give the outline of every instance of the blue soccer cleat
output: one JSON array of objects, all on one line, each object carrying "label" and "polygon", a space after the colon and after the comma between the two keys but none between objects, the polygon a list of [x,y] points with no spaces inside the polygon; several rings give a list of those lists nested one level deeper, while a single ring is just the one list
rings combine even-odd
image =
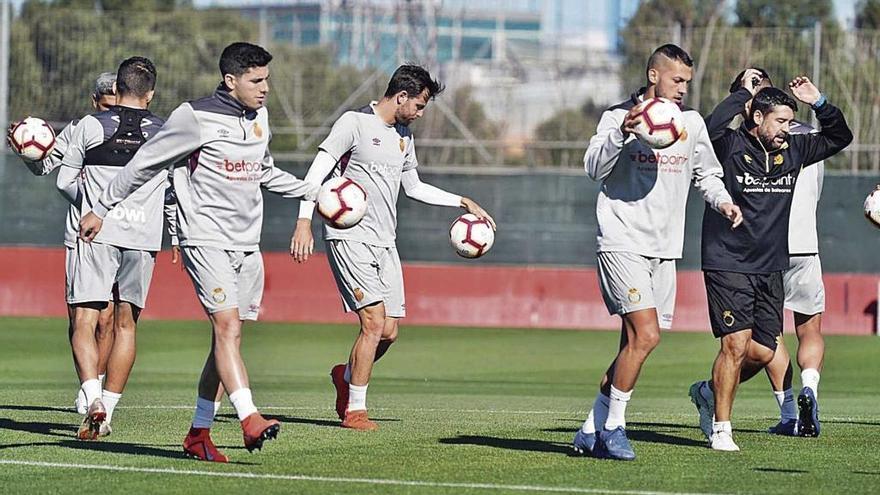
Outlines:
[{"label": "blue soccer cleat", "polygon": [[810,387],[803,387],[798,397],[797,401],[799,410],[798,431],[798,436],[807,437],[818,437],[820,433],[819,411],[819,407],[813,391]]},{"label": "blue soccer cleat", "polygon": [[579,429],[578,429],[573,440],[573,449],[577,455],[587,456],[592,455],[596,441],[596,433],[586,433]]},{"label": "blue soccer cleat", "polygon": [[798,419],[781,419],[778,424],[768,429],[768,433],[784,436],[798,436]]},{"label": "blue soccer cleat", "polygon": [[630,444],[623,427],[618,427],[613,430],[603,430],[597,436],[597,440],[593,452],[594,456],[598,458],[632,461],[636,458],[635,454]]}]

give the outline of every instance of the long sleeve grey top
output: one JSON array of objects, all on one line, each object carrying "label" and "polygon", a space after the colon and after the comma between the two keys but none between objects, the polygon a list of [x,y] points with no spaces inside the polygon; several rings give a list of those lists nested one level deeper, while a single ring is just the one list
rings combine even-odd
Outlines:
[{"label": "long sleeve grey top", "polygon": [[145,144],[105,190],[93,211],[100,217],[144,183],[169,165],[176,164],[173,174],[174,189],[177,200],[177,232],[181,246],[209,246],[227,250],[258,251],[262,226],[263,204],[260,188],[291,198],[315,199],[318,188],[276,167],[268,148],[270,133],[266,108],[248,110],[221,86],[211,96],[182,104],[173,112],[155,137]]}]

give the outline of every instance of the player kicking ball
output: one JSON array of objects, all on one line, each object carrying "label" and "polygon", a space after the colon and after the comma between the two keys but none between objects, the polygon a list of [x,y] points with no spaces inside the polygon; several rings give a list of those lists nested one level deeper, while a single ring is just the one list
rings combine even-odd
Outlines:
[{"label": "player kicking ball", "polygon": [[600,288],[609,313],[620,315],[622,322],[619,352],[607,370],[586,420],[574,436],[573,445],[577,452],[607,459],[634,460],[635,454],[626,435],[625,411],[643,364],[660,341],[660,330],[670,328],[673,319],[676,284],[675,260],[682,257],[687,194],[692,184],[700,191],[712,211],[717,211],[728,229],[739,224],[742,217],[721,180],[723,172],[713,152],[703,119],[695,110],[683,109],[686,130],[676,142],[664,149],[652,149],[633,135],[641,118],[639,105],[644,100],[656,97],[667,98],[681,106],[691,80],[693,61],[681,47],[669,44],[657,48],[648,60],[646,71],[647,84],[627,100],[604,112],[584,157],[585,169],[589,177],[602,183],[597,201],[598,239],[598,272]]},{"label": "player kicking ball", "polygon": [[[812,165],[841,151],[852,141],[853,136],[840,109],[832,106],[807,77],[797,77],[789,83],[789,88],[796,99],[811,106],[821,125],[821,132],[813,134],[791,134],[791,127],[797,107],[796,100],[782,90],[772,87],[756,90],[761,78],[757,70],[745,71],[741,88],[729,96],[713,111],[711,136],[715,151],[724,168],[724,181],[737,203],[742,206],[745,220],[743,228],[731,231],[717,214],[707,209],[703,218],[702,261],[713,334],[721,340],[721,347],[713,366],[711,381],[692,384],[690,395],[698,409],[701,427],[713,450],[739,451],[732,435],[731,412],[738,384],[751,378],[771,362],[782,330],[784,298],[783,274],[789,267],[789,224],[793,192],[803,167]],[[728,129],[728,123],[740,113],[750,99],[749,118],[738,129]],[[814,396],[808,393],[813,411],[818,411]]]},{"label": "player kicking ball", "polygon": [[[414,140],[409,125],[422,116],[427,104],[444,89],[423,67],[403,64],[393,73],[382,99],[356,111],[345,112],[337,121],[322,144],[304,180],[317,186],[331,174],[352,179],[366,190],[368,205],[363,220],[349,229],[340,229],[326,224],[324,230],[328,260],[346,311],[358,313],[360,328],[347,364],[334,365],[330,373],[336,390],[336,411],[343,427],[358,430],[375,430],[379,426],[368,418],[366,402],[367,389],[374,363],[384,355],[397,338],[399,320],[406,316],[403,274],[395,242],[397,218],[396,204],[401,184],[408,197],[427,204],[462,208],[480,218],[486,218],[495,228],[493,219],[475,201],[441,190],[419,180]],[[313,251],[314,242],[310,228],[315,202],[303,201],[291,245],[291,254],[297,262],[304,262]]]},{"label": "player kicking ball", "polygon": [[240,42],[226,46],[220,58],[221,83],[211,96],[180,104],[153,140],[147,143],[102,193],[93,211],[82,219],[81,236],[90,242],[100,230],[107,212],[168,166],[174,165],[174,188],[178,203],[178,234],[184,266],[192,281],[197,295],[212,325],[212,346],[200,378],[194,419],[183,443],[184,452],[195,459],[225,463],[229,460],[212,442],[210,432],[222,392],[226,391],[241,423],[244,445],[248,451],[261,448],[265,441],[276,437],[281,426],[278,420],[266,420],[254,405],[247,372],[240,350],[243,321],[257,319],[264,286],[263,262],[259,247],[263,213],[262,188],[285,197],[314,199],[319,186],[307,183],[276,167],[269,151],[270,130],[265,102],[268,92],[270,54],[258,45]]}]

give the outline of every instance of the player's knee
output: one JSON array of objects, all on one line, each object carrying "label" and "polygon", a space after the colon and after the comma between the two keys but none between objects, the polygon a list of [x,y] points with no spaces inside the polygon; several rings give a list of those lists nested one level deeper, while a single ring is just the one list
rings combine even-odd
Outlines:
[{"label": "player's knee", "polygon": [[721,348],[723,354],[740,359],[744,357],[748,351],[751,338],[751,332],[747,331],[741,331],[726,335],[722,339],[722,344]]},{"label": "player's knee", "polygon": [[215,322],[214,329],[215,337],[219,340],[224,341],[239,341],[241,334],[241,325],[239,320],[220,320]]},{"label": "player's knee", "polygon": [[397,342],[398,334],[398,323],[395,321],[391,322],[387,321],[386,322],[383,329],[382,340],[391,343]]}]

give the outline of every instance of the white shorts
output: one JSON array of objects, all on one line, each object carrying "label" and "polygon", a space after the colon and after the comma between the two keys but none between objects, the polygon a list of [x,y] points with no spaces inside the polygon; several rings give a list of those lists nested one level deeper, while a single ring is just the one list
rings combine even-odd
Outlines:
[{"label": "white shorts", "polygon": [[326,242],[328,260],[343,302],[345,312],[356,311],[378,302],[384,302],[387,317],[405,318],[405,300],[402,268],[396,247],[378,247],[355,241],[339,240],[331,240]]},{"label": "white shorts", "polygon": [[671,328],[674,312],[676,289],[676,265],[674,260],[651,258],[628,252],[597,252],[599,285],[606,306],[610,314],[624,315],[635,311],[652,308],[656,309],[660,328],[667,329]]},{"label": "white shorts", "polygon": [[206,312],[211,314],[230,309],[237,308],[241,320],[257,320],[260,308],[264,287],[264,266],[260,251],[245,252],[225,250],[213,247],[197,246],[186,246],[181,249],[184,266],[192,281],[198,297]]},{"label": "white shorts", "polygon": [[825,312],[825,293],[820,259],[818,254],[811,255],[790,255],[789,269],[783,273],[783,280],[785,292],[785,300],[784,307],[792,311],[806,315],[812,315]]},{"label": "white shorts", "polygon": [[[119,301],[126,302],[143,309],[145,305],[155,263],[156,252],[129,249],[94,242],[90,243],[78,241],[76,249],[67,248],[67,304],[76,304],[90,302],[108,302],[118,298]],[[118,286],[118,295],[114,294],[114,285]]]}]

